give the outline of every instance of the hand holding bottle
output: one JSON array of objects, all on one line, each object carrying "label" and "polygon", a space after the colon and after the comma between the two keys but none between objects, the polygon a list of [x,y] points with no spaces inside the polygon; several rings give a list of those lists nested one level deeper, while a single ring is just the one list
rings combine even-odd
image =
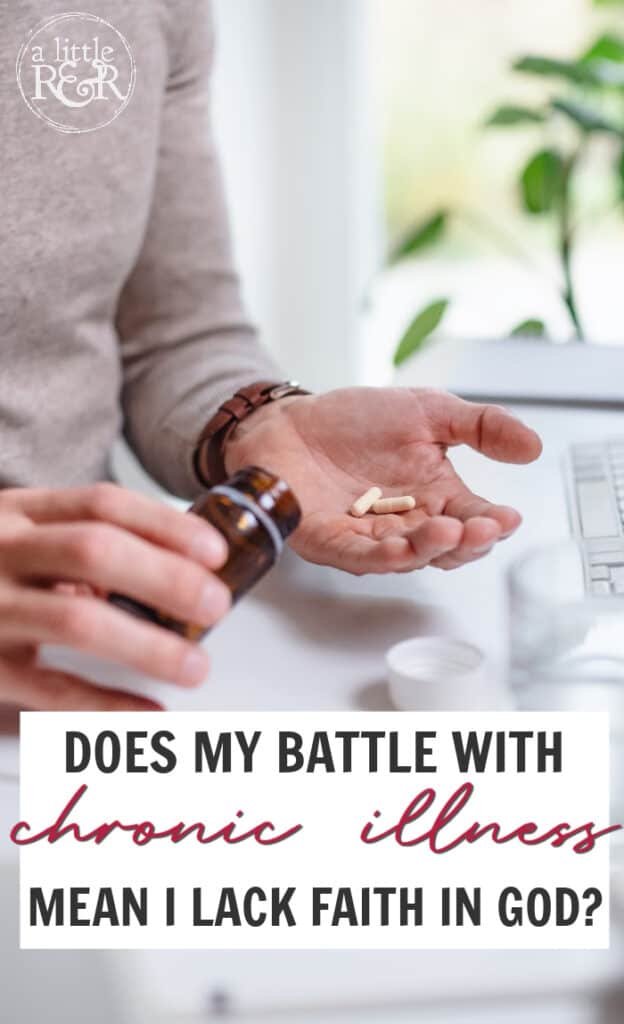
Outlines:
[{"label": "hand holding bottle", "polygon": [[209,627],[221,619],[230,606],[230,591],[214,574],[227,561],[227,544],[219,532],[201,519],[111,484],[73,489],[11,489],[0,492],[0,702],[45,710],[139,710],[158,706],[147,700],[95,686],[69,674],[38,666],[38,649],[41,644],[64,644],[106,658],[110,658],[152,676],[185,686],[199,684],[209,672],[207,652],[176,634],[133,617],[110,605],[104,598],[113,591],[155,606],[178,619],[190,620]]}]

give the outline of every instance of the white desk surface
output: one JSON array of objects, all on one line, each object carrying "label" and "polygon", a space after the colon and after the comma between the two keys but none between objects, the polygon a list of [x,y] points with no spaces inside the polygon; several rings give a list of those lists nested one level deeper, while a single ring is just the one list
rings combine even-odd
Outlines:
[{"label": "white desk surface", "polygon": [[[504,573],[509,561],[530,546],[564,537],[568,531],[560,461],[566,445],[573,440],[624,434],[624,415],[606,411],[576,411],[523,407],[518,414],[542,434],[546,446],[541,460],[528,468],[493,464],[464,448],[453,453],[453,460],[471,486],[488,498],[520,508],[525,520],[519,532],[484,560],[448,574],[431,569],[405,576],[357,578],[305,564],[290,555],[253,596],[246,599],[207,641],[214,662],[211,678],[193,694],[155,685],[147,687],[176,709],[291,709],[389,708],[384,678],[383,653],[392,643],[415,634],[451,628],[488,650],[499,679],[506,673],[507,635]],[[357,990],[360,1007],[385,999],[398,1005],[412,999],[424,1006],[446,992],[446,998],[494,997],[502,992],[539,1000],[526,1009],[533,1017],[548,1000],[567,989],[580,1006],[580,991],[588,993],[622,975],[621,949],[617,943],[610,953],[467,953],[253,954],[144,953],[135,957],[155,1008],[196,1014],[212,984],[234,988],[243,1007],[350,1004]],[[15,787],[0,783],[0,822],[4,837],[17,809]],[[0,746],[0,771],[15,768],[17,754],[15,742],[5,741]],[[6,841],[1,854],[12,856]]]}]

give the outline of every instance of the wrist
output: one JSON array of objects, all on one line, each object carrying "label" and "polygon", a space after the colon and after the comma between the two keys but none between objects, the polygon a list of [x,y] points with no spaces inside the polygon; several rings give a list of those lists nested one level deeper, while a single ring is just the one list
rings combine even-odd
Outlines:
[{"label": "wrist", "polygon": [[235,430],[254,413],[261,408],[277,403],[282,403],[289,397],[300,395],[309,395],[296,382],[288,381],[280,383],[259,381],[239,389],[228,401],[224,402],[204,428],[198,440],[193,457],[196,474],[199,481],[205,487],[211,487],[223,481],[229,475],[225,460],[225,450]]},{"label": "wrist", "polygon": [[272,450],[273,446],[270,442],[278,433],[281,437],[291,428],[290,419],[290,408],[294,403],[309,402],[314,396],[302,394],[298,395],[289,395],[255,410],[235,427],[224,445],[224,461],[226,472],[230,475],[245,466],[257,463],[262,464],[262,450]]}]

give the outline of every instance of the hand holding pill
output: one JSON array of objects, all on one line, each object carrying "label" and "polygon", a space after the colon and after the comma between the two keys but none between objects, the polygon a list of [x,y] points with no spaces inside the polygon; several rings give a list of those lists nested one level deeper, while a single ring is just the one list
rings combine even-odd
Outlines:
[{"label": "hand holding pill", "polygon": [[257,410],[237,428],[225,451],[228,472],[249,464],[264,464],[288,481],[303,508],[303,519],[290,545],[309,561],[334,566],[355,574],[411,571],[429,565],[445,569],[455,568],[484,555],[498,541],[514,532],[522,518],[514,508],[491,502],[473,493],[454,470],[448,450],[463,443],[498,461],[521,464],[533,462],[541,452],[541,441],[535,432],[501,407],[468,402],[450,394],[427,389],[389,388],[346,388],[319,395],[294,396]]}]

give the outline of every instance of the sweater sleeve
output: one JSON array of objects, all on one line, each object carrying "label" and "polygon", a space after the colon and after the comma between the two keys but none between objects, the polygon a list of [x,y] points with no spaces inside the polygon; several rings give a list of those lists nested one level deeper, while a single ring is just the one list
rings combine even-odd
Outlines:
[{"label": "sweater sleeve", "polygon": [[259,379],[282,379],[278,370],[261,347],[242,307],[238,278],[233,267],[223,186],[210,125],[209,81],[213,44],[209,6],[206,0],[194,0],[189,5],[189,17],[179,33],[179,45],[171,55],[167,87],[163,102],[160,142],[150,217],[140,256],[120,296],[117,320],[123,367],[122,399],[125,436],[149,473],[168,490],[182,497],[193,498],[200,488],[191,461],[198,434],[221,402],[231,396],[239,387]]}]

